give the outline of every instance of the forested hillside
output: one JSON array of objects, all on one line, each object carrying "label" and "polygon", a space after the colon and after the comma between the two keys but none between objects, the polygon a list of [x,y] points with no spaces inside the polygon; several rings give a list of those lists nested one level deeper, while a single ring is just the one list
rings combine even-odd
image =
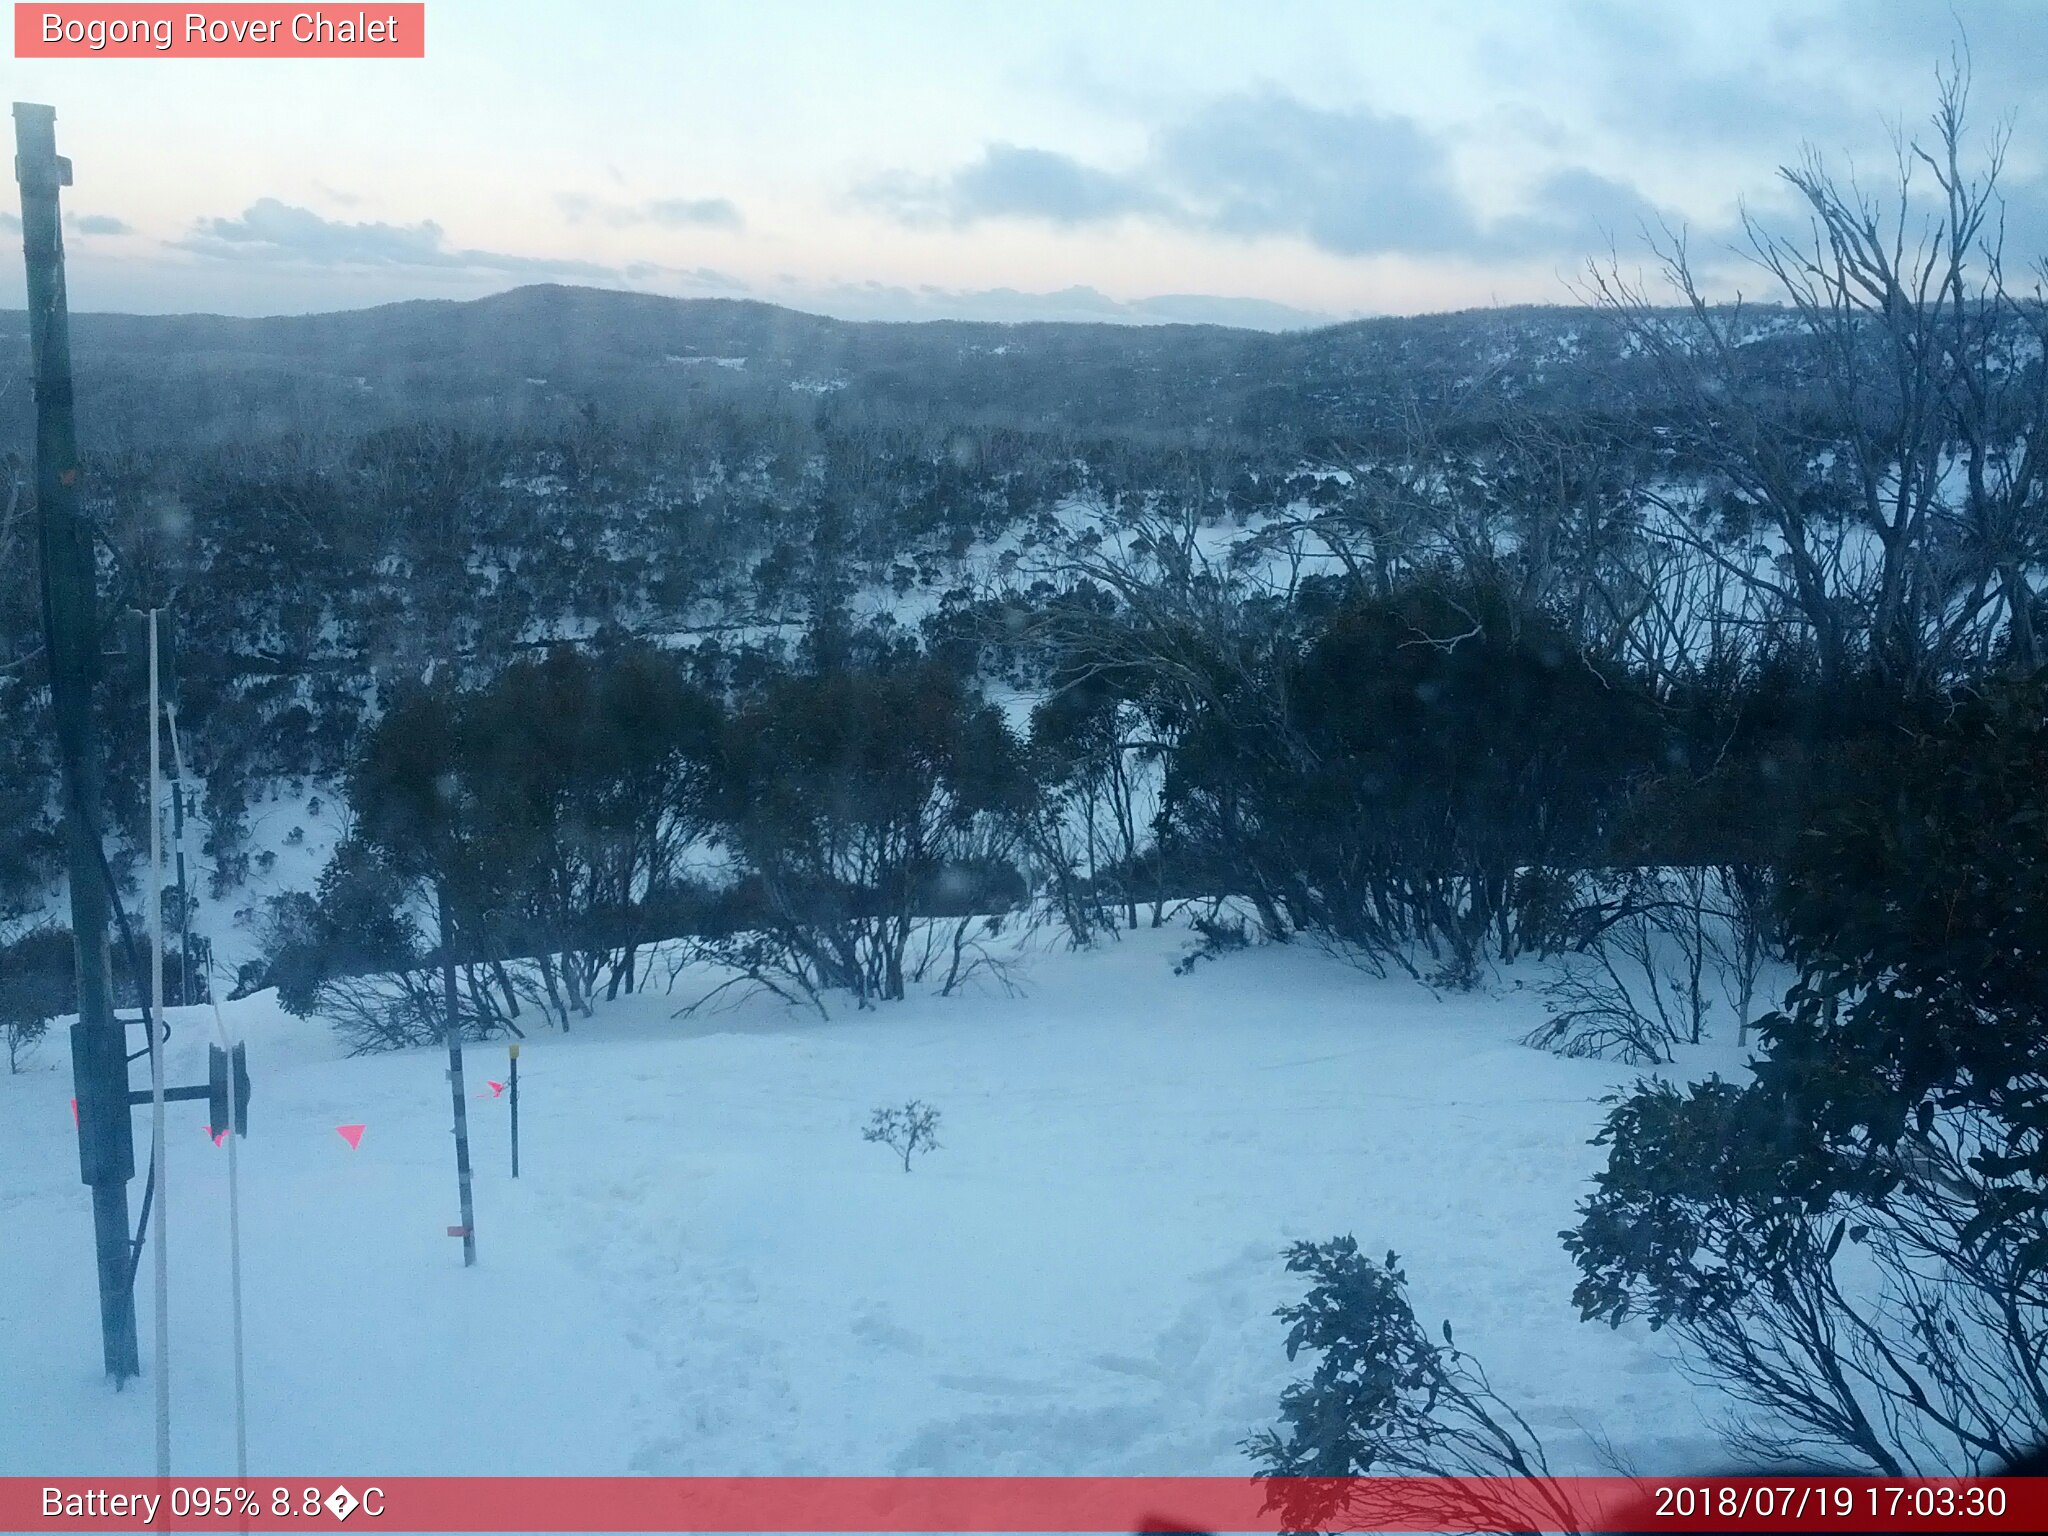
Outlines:
[{"label": "forested hillside", "polygon": [[[234,441],[273,432],[358,432],[419,415],[485,417],[506,427],[589,406],[610,415],[665,414],[731,399],[748,415],[772,417],[828,394],[845,415],[905,424],[1157,435],[1168,443],[1253,437],[1296,443],[1358,430],[1393,398],[1447,398],[1483,379],[1612,393],[1614,347],[1580,310],[1503,310],[1371,321],[1283,335],[1206,326],[844,322],[754,302],[676,299],[593,289],[538,285],[471,302],[420,301],[340,314],[250,319],[203,316],[78,315],[73,321],[83,430],[104,447]],[[28,419],[25,395],[12,391],[0,406],[10,435]],[[0,315],[0,339],[25,355],[25,318]]]}]

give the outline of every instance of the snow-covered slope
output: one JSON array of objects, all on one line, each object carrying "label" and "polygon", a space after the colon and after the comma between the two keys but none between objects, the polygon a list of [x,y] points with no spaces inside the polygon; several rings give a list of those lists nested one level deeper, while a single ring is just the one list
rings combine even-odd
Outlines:
[{"label": "snow-covered slope", "polygon": [[[461,1268],[443,1055],[430,1051],[352,1061],[262,994],[227,1009],[249,1041],[256,1089],[243,1159],[252,1466],[295,1473],[1206,1473],[1244,1470],[1240,1438],[1271,1421],[1290,1367],[1272,1309],[1298,1292],[1279,1260],[1287,1241],[1345,1233],[1403,1256],[1424,1323],[1447,1318],[1568,1471],[1602,1471],[1596,1436],[1649,1472],[1711,1465],[1707,1406],[1644,1335],[1580,1324],[1568,1300],[1575,1274],[1556,1239],[1600,1153],[1585,1144],[1623,1067],[1544,1056],[1514,1043],[1539,1014],[1527,992],[1438,998],[1408,981],[1374,981],[1307,948],[1253,950],[1173,975],[1187,932],[1167,930],[1085,954],[1035,953],[1018,972],[1022,993],[923,999],[826,1022],[764,1002],[678,1021],[661,992],[609,1007],[572,1036],[536,1035],[522,1055],[522,1178],[509,1180],[501,1046],[468,1052],[480,1266]],[[88,1198],[80,1183],[59,1036],[30,1074],[0,1081],[0,1474],[143,1473],[151,1466],[151,1392],[113,1393],[100,1376]],[[232,1467],[224,1154],[203,1133],[203,1104],[170,1109],[175,1470],[209,1475]],[[909,1171],[859,1133],[871,1108],[912,1098],[939,1106],[941,1146]],[[212,1019],[198,1009],[177,1017],[170,1079],[195,1078]],[[356,1151],[335,1132],[344,1122],[368,1127]],[[1725,1046],[1687,1070],[1732,1065]]]}]

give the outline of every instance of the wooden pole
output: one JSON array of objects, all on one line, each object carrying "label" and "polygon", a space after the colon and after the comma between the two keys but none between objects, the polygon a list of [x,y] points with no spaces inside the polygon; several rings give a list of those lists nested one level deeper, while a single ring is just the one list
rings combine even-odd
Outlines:
[{"label": "wooden pole", "polygon": [[[173,844],[179,932],[178,949],[178,1001],[181,1006],[189,1006],[194,1000],[191,994],[191,957],[190,904],[187,889],[184,831],[185,790],[182,766],[174,761],[174,775],[172,788]],[[175,740],[176,722],[175,702],[166,707]]]},{"label": "wooden pole", "polygon": [[117,1385],[139,1373],[126,1185],[135,1172],[125,1035],[115,1018],[106,945],[110,906],[99,843],[99,766],[91,703],[100,650],[91,533],[78,509],[78,465],[58,189],[71,183],[71,164],[55,153],[54,108],[19,101],[13,105],[36,410],[35,480],[44,635],[63,788],[70,910],[77,960],[79,1018],[71,1036],[82,1179],[92,1190],[104,1366]]},{"label": "wooden pole", "polygon": [[179,635],[176,623],[167,619],[161,637],[160,671],[164,720],[172,739],[171,778],[172,836],[171,853],[175,867],[177,950],[178,954],[176,1000],[181,1007],[194,1002],[191,992],[190,914],[187,887],[184,836],[185,786],[184,765],[177,741],[177,702],[179,690]]},{"label": "wooden pole", "polygon": [[445,1037],[449,1063],[448,1072],[452,1098],[461,1223],[456,1232],[462,1237],[465,1268],[476,1263],[471,1164],[467,1122],[458,999],[453,952],[452,916],[445,881],[437,883],[445,1015]]}]

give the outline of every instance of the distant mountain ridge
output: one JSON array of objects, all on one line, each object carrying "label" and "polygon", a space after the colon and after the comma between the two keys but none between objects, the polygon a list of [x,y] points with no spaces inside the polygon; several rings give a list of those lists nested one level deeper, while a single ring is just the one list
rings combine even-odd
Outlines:
[{"label": "distant mountain ridge", "polygon": [[[800,407],[825,394],[879,413],[1115,433],[1226,435],[1341,431],[1383,391],[1433,397],[1477,378],[1518,377],[1539,390],[1612,390],[1629,363],[1599,312],[1579,307],[1515,308],[1345,322],[1316,330],[1278,333],[1200,324],[1127,325],[1107,322],[845,321],[749,300],[679,298],[559,285],[533,285],[472,301],[422,300],[305,316],[75,314],[72,325],[83,430],[89,443],[231,438],[280,430],[348,430],[451,409],[514,417],[548,409],[671,410],[726,396]],[[0,378],[26,374],[26,316],[0,311]],[[27,428],[27,390],[0,393],[0,428],[18,437]]]}]

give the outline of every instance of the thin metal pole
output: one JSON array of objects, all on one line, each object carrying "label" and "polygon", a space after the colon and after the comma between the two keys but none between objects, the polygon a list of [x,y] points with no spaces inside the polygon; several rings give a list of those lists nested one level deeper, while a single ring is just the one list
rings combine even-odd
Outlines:
[{"label": "thin metal pole", "polygon": [[230,1132],[228,1137],[230,1212],[232,1339],[234,1358],[235,1408],[238,1477],[248,1476],[248,1464],[241,1252],[239,1221],[239,1191],[237,1143],[239,1136],[237,1093],[231,1080],[229,1096]]},{"label": "thin metal pole", "polygon": [[514,1042],[509,1045],[510,1138],[511,1142],[511,1176],[516,1180],[519,1176],[519,1043]]},{"label": "thin metal pole", "polygon": [[[248,1476],[246,1397],[241,1248],[239,1220],[238,1140],[241,1133],[234,1047],[218,1002],[218,989],[209,984],[208,991],[218,1038],[229,1059],[227,1144],[229,1177],[232,1340],[238,1477]],[[174,703],[165,709],[172,747],[173,767],[181,795],[186,773]],[[183,863],[184,833],[181,820],[173,825],[181,871]],[[181,952],[189,964],[189,934]]]},{"label": "thin metal pole", "polygon": [[153,1211],[154,1271],[154,1360],[156,1421],[156,1475],[170,1476],[170,1405],[168,1309],[166,1117],[163,1048],[163,977],[161,744],[158,609],[148,610],[149,682],[149,748],[150,918],[151,954],[149,1038],[152,1088],[152,1154],[156,1184]]}]

